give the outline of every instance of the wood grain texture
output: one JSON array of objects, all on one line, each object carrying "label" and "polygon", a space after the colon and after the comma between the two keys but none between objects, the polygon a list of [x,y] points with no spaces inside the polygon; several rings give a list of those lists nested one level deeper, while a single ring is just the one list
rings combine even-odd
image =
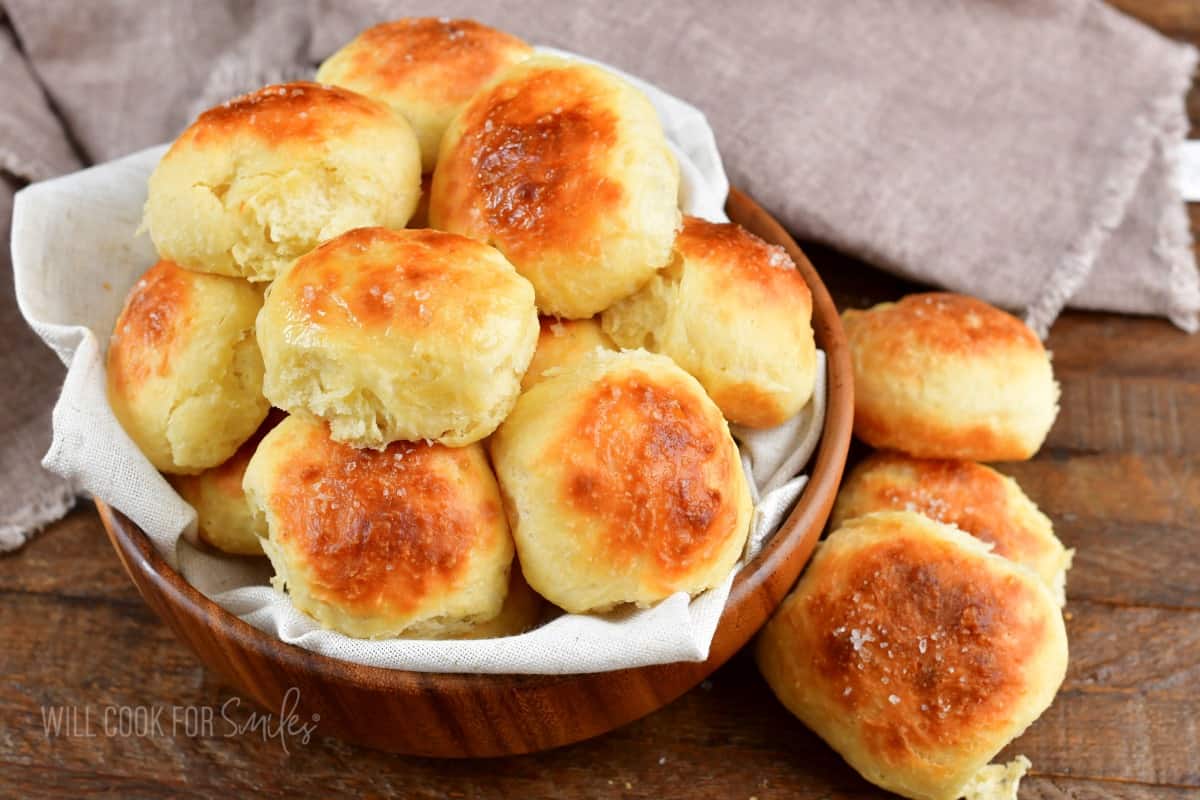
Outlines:
[{"label": "wood grain texture", "polygon": [[[663,710],[599,738],[538,755],[455,763],[385,755],[319,736],[285,755],[279,743],[249,735],[128,738],[44,736],[40,708],[49,703],[99,710],[108,704],[219,707],[237,696],[220,677],[206,671],[142,603],[113,556],[93,510],[85,505],[15,555],[0,558],[0,797],[100,797],[333,796],[443,798],[521,797],[526,798],[867,798],[882,797],[777,705],[744,652]],[[1200,500],[1196,438],[1200,429],[1200,337],[1186,337],[1162,321],[1098,314],[1067,314],[1055,325],[1049,342],[1066,389],[1064,409],[1045,450],[1032,462],[1004,466],[1051,516],[1065,541],[1080,550],[1069,583],[1068,623],[1072,654],[1065,690],[1050,711],[1009,749],[1031,757],[1035,773],[1022,783],[1022,800],[1192,800],[1200,795],[1200,698],[1200,559],[1196,555]],[[804,247],[840,305],[861,306],[910,291],[914,286],[820,247]],[[1200,3],[1196,0],[1119,0],[1115,4],[1176,37],[1200,44]],[[1189,100],[1194,130],[1200,129],[1200,91],[1194,87]],[[1200,232],[1200,206],[1192,206],[1193,231]],[[246,720],[248,703],[232,715]]]},{"label": "wood grain texture", "polygon": [[[265,742],[250,734],[228,737],[219,726],[212,736],[96,737],[44,737],[40,708],[45,704],[75,704],[98,712],[108,705],[203,706],[218,709],[235,696],[220,678],[202,669],[128,587],[124,593],[86,593],[68,576],[75,559],[107,564],[107,578],[124,581],[90,509],[84,507],[35,542],[58,577],[31,591],[14,589],[21,557],[0,560],[0,628],[4,637],[0,663],[5,679],[0,685],[0,796],[59,797],[88,793],[116,797],[204,797],[219,793],[251,793],[267,797],[344,794],[365,796],[462,797],[512,796],[531,797],[879,797],[774,701],[745,653],[739,654],[708,681],[658,713],[595,740],[532,756],[464,762],[395,757],[318,737],[305,746],[293,740],[289,756],[276,740]],[[1025,798],[1179,798],[1195,796],[1198,780],[1188,772],[1200,759],[1187,717],[1197,715],[1186,690],[1196,681],[1200,612],[1071,602],[1069,632],[1074,653],[1065,689],[1050,711],[1011,750],[1031,756],[1041,776],[1025,784]],[[233,717],[244,721],[249,705],[234,710]]]}]

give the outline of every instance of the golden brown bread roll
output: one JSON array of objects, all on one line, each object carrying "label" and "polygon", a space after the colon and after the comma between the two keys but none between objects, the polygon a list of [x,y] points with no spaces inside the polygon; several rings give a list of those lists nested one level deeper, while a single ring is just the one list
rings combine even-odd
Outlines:
[{"label": "golden brown bread roll", "polygon": [[799,412],[811,397],[815,383],[816,351],[811,321],[812,300],[809,288],[784,249],[764,242],[738,225],[685,217],[682,229],[674,245],[674,259],[635,294],[616,303],[602,314],[604,330],[623,348],[645,348],[667,355],[697,379],[731,422],[758,428],[777,426]]},{"label": "golden brown bread roll", "polygon": [[266,518],[270,537],[262,544],[276,571],[275,585],[287,591],[294,605],[324,626],[361,639],[394,637],[441,638],[469,632],[475,625],[498,616],[506,595],[514,552],[496,483],[481,445],[456,448],[400,441],[381,451],[359,450],[331,440],[324,423],[292,415],[267,434],[245,472],[244,487],[250,501]]},{"label": "golden brown bread roll", "polygon": [[546,371],[576,364],[596,349],[616,350],[596,319],[564,320],[552,317],[541,317],[540,322],[540,332],[534,355],[522,380],[522,391],[541,381]]},{"label": "golden brown bread roll", "polygon": [[427,229],[395,231],[372,227],[348,232],[301,257],[271,286],[257,325],[266,371],[264,391],[276,407],[327,419],[334,439],[363,447],[381,447],[391,441],[427,439],[453,445],[469,444],[490,434],[511,409],[536,343],[538,324],[531,287],[494,248],[463,237]]},{"label": "golden brown bread roll", "polygon": [[757,654],[760,669],[780,701],[870,781],[895,793],[922,800],[955,800],[1008,741],[1017,736],[1049,706],[1065,674],[1068,642],[1058,605],[1042,581],[1028,569],[989,552],[984,544],[959,530],[912,512],[881,512],[849,520],[821,545],[797,586],[759,636]]},{"label": "golden brown bread roll", "polygon": [[388,106],[344,89],[299,82],[266,87],[205,111],[173,144],[150,176],[144,222],[160,255],[190,269],[269,282],[290,262],[326,239],[364,225],[404,228],[419,198],[420,157],[415,135],[406,120]]},{"label": "golden brown bread roll", "polygon": [[507,68],[531,56],[532,47],[515,37],[470,19],[406,18],[377,25],[365,30],[321,65],[316,77],[319,82],[341,86],[382,101],[405,116],[412,125],[420,145],[423,172],[430,173],[434,167],[441,138],[453,117],[484,84]]},{"label": "golden brown bread roll", "polygon": [[197,534],[201,541],[225,553],[236,555],[263,555],[261,540],[267,536],[266,521],[262,514],[256,512],[247,500],[242,485],[245,469],[262,439],[284,416],[281,412],[273,411],[255,433],[226,462],[195,475],[176,475],[169,478],[171,484],[184,500],[193,507],[197,515]]},{"label": "golden brown bread roll", "polygon": [[993,552],[1027,566],[1041,577],[1061,605],[1065,602],[1065,581],[1073,551],[1066,550],[1054,534],[1052,523],[1022,491],[1015,481],[986,466],[967,461],[919,459],[897,453],[877,452],[856,466],[840,489],[830,522],[831,528],[839,528],[847,520],[878,511],[915,511],[940,522],[950,524],[993,546]]},{"label": "golden brown bread roll", "polygon": [[680,216],[677,206],[679,172],[656,114],[646,96],[625,81],[595,66],[539,55],[516,65],[471,99],[449,127],[443,139],[433,179],[429,213],[431,226],[488,242],[498,248],[535,287],[540,312],[567,318],[588,318],[636,290],[668,261]]},{"label": "golden brown bread roll", "polygon": [[158,470],[171,473],[195,473],[225,462],[263,421],[270,407],[262,393],[263,363],[255,338],[254,319],[263,301],[261,292],[243,280],[187,271],[164,259],[147,271],[131,290],[116,323],[107,352],[107,392],[111,408],[127,434]]},{"label": "golden brown bread roll", "polygon": [[597,349],[581,362],[539,382],[521,396],[489,444],[526,579],[545,598],[570,612],[602,611],[624,603],[650,605],[680,590],[693,595],[721,583],[744,550],[752,507],[748,487],[727,423],[696,381],[667,358],[642,351],[611,352]]},{"label": "golden brown bread roll", "polygon": [[855,384],[855,435],[875,448],[901,451],[918,457],[994,461],[1029,459],[1040,447],[1057,414],[1058,390],[1047,353],[1035,334],[1018,319],[977,299],[948,293],[929,293],[908,296],[895,303],[883,303],[865,311],[847,310],[842,316],[852,355]]},{"label": "golden brown bread roll", "polygon": [[508,590],[499,614],[489,620],[471,626],[469,630],[454,637],[461,639],[483,639],[500,638],[522,634],[538,626],[546,607],[545,602],[528,584],[523,575],[518,562],[514,561],[511,568]]}]

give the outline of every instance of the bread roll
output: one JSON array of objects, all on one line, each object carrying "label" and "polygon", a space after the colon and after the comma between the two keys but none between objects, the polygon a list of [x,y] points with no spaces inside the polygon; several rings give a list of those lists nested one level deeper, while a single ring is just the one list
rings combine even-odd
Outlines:
[{"label": "bread roll", "polygon": [[518,635],[530,631],[538,625],[547,606],[540,596],[533,591],[524,578],[518,563],[514,561],[511,569],[508,590],[499,614],[491,619],[474,625],[454,638],[463,639],[491,639]]},{"label": "bread roll", "polygon": [[433,181],[429,213],[431,226],[485,241],[497,247],[534,286],[541,313],[568,318],[588,318],[641,287],[668,260],[680,217],[677,206],[679,171],[653,107],[643,94],[615,75],[582,63],[539,55],[516,65],[473,98],[451,124],[443,139]]},{"label": "bread roll", "polygon": [[262,393],[263,363],[255,338],[254,319],[262,303],[261,292],[243,280],[189,272],[166,260],[156,263],[131,289],[116,323],[107,352],[107,394],[113,412],[129,436],[157,469],[171,473],[196,473],[226,461],[263,421],[270,407]]},{"label": "bread roll", "polygon": [[540,332],[533,358],[522,380],[523,391],[542,380],[546,371],[570,366],[579,362],[596,349],[612,350],[616,349],[596,319],[562,320],[552,317],[542,317],[540,321]]},{"label": "bread roll", "polygon": [[144,222],[160,254],[189,269],[270,282],[282,268],[323,241],[353,228],[376,225],[402,229],[412,214],[419,198],[420,157],[416,139],[406,119],[385,105],[344,89],[301,82],[266,87],[205,111],[173,144],[151,175]]},{"label": "bread roll", "polygon": [[760,669],[780,701],[868,780],[899,795],[922,800],[955,800],[1007,742],[1017,736],[1049,706],[1065,675],[1068,642],[1059,608],[1046,586],[1028,569],[987,551],[986,545],[958,530],[913,512],[883,512],[848,521],[821,545],[797,586],[761,634],[756,648]]},{"label": "bread roll", "polygon": [[427,229],[395,231],[373,227],[346,233],[297,260],[271,287],[257,324],[266,370],[264,392],[276,407],[327,419],[334,440],[377,449],[392,441],[426,439],[452,445],[468,444],[488,436],[511,409],[536,344],[538,328],[532,288],[495,249],[463,237]]},{"label": "bread roll", "polygon": [[360,450],[331,440],[324,423],[291,415],[265,437],[245,472],[244,487],[251,504],[266,516],[269,538],[262,544],[276,572],[275,587],[287,591],[294,605],[326,627],[357,638],[397,637],[442,638],[470,631],[475,624],[495,618],[503,606],[514,552],[496,484],[481,445],[455,448],[419,443],[395,443],[382,451]]},{"label": "bread roll", "polygon": [[604,330],[623,348],[643,348],[666,355],[698,379],[729,421],[758,428],[777,426],[799,412],[811,397],[815,383],[816,351],[811,323],[812,297],[808,287],[784,248],[768,244],[739,226],[686,217],[674,247],[675,255],[671,263],[631,297],[621,300],[603,313]]},{"label": "bread roll", "polygon": [[858,464],[843,483],[835,504],[830,525],[835,529],[850,519],[878,511],[915,511],[940,522],[951,524],[993,546],[994,553],[1024,565],[1039,575],[1055,595],[1061,606],[1065,601],[1065,581],[1072,555],[1054,535],[1052,523],[1022,491],[1016,482],[988,467],[968,461],[919,459],[896,453],[878,452]]},{"label": "bread roll", "polygon": [[345,87],[388,104],[410,120],[420,145],[423,172],[432,173],[441,139],[452,118],[477,91],[495,75],[532,55],[532,48],[518,38],[469,19],[406,18],[369,27],[323,63],[315,76],[319,82]]},{"label": "bread roll", "polygon": [[544,597],[569,612],[603,611],[626,602],[645,607],[679,591],[694,595],[723,581],[744,549],[752,507],[739,456],[724,419],[696,381],[667,358],[642,351],[595,351],[580,363],[538,383],[520,397],[514,409],[489,442],[526,580]]},{"label": "bread roll", "polygon": [[242,485],[245,470],[258,445],[267,432],[282,420],[283,415],[277,412],[269,415],[256,432],[224,463],[195,475],[176,475],[169,478],[171,484],[183,499],[193,507],[197,515],[197,532],[199,540],[214,548],[232,555],[263,555],[261,540],[267,536],[266,519],[253,509],[246,498]]},{"label": "bread roll", "polygon": [[1034,333],[1018,319],[977,299],[948,293],[910,295],[895,303],[883,303],[865,311],[847,310],[842,316],[852,355],[855,383],[855,435],[873,447],[900,451],[919,457],[992,461],[1027,460],[1039,449],[1056,416],[1059,389],[1052,372],[1049,356]]}]

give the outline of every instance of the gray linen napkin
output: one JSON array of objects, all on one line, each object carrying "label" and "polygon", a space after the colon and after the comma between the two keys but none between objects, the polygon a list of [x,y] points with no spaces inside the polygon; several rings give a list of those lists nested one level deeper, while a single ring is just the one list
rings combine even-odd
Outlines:
[{"label": "gray linen napkin", "polygon": [[[971,293],[1023,313],[1043,333],[1064,305],[1166,316],[1186,330],[1196,329],[1200,295],[1185,212],[1172,181],[1172,156],[1186,129],[1183,101],[1197,57],[1193,48],[1172,42],[1096,0],[831,0],[649,4],[641,0],[533,1],[507,5],[481,0],[416,3],[333,0],[153,3],[146,0],[1,0],[23,52],[0,44],[5,80],[0,111],[0,167],[20,179],[37,179],[76,165],[70,141],[86,161],[99,162],[172,138],[200,108],[261,84],[310,74],[314,65],[368,24],[410,14],[470,15],[536,42],[596,56],[687,99],[709,114],[733,183],[751,192],[801,237],[823,241],[913,279]],[[47,352],[39,359],[5,354],[2,406],[27,411],[0,416],[0,466],[11,489],[0,502],[0,529],[29,518],[27,508],[63,498],[64,487],[47,483],[30,455],[46,445],[45,420],[60,375]],[[0,310],[0,333],[8,342],[31,340],[9,311]],[[7,267],[0,306],[12,303]],[[17,391],[8,376],[28,374]],[[1,503],[22,500],[15,512]]]},{"label": "gray linen napkin", "polygon": [[[66,513],[74,503],[75,491],[61,479],[42,469],[39,463],[50,440],[50,411],[64,370],[23,321],[14,302],[13,277],[7,240],[0,250],[0,358],[0,552],[18,548],[32,532]],[[6,233],[10,224],[13,194],[23,181],[44,179],[79,167],[78,161],[8,29],[0,25],[0,71],[4,84],[0,110],[0,225]]]}]

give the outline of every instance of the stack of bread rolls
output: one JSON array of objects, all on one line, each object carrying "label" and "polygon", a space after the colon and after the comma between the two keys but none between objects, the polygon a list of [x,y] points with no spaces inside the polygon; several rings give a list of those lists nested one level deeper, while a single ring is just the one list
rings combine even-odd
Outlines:
[{"label": "stack of bread rolls", "polygon": [[150,178],[144,221],[161,259],[131,291],[108,348],[110,405],[132,439],[197,510],[199,540],[228,554],[268,556],[280,591],[319,624],[353,637],[481,638],[516,634],[537,624],[553,606],[575,613],[599,613],[627,604],[646,607],[680,591],[694,595],[722,583],[743,552],[753,507],[728,422],[771,427],[797,413],[813,393],[815,357],[809,290],[787,254],[737,227],[681,217],[678,167],[653,107],[642,93],[605,69],[541,55],[513,36],[467,20],[404,19],[366,30],[320,66],[317,81],[269,86],[206,111],[174,142]]},{"label": "stack of bread rolls", "polygon": [[1057,414],[1058,391],[1048,355],[1038,338],[1019,320],[974,298],[931,292],[843,314],[855,378],[855,435],[878,451],[859,462],[844,482],[832,513],[831,530],[796,587],[761,634],[756,648],[760,668],[779,699],[869,780],[896,793],[921,800],[1015,797],[1016,784],[1030,763],[1022,757],[1008,765],[987,763],[1049,706],[1066,673],[1067,641],[1061,610],[1071,554],[1054,535],[1051,523],[1012,479],[980,463],[1029,459],[1040,447]]},{"label": "stack of bread rolls", "polygon": [[[266,87],[206,111],[174,142],[150,178],[144,223],[161,258],[132,288],[113,332],[106,365],[110,403],[127,434],[197,510],[199,541],[226,554],[269,557],[276,588],[321,625],[353,637],[482,638],[520,634],[554,609],[590,614],[705,591],[724,580],[743,552],[753,508],[729,423],[767,429],[793,418],[813,396],[816,366],[811,294],[788,255],[737,226],[682,216],[678,168],[654,109],[638,89],[599,67],[539,54],[510,35],[467,20],[403,19],[366,30],[321,65],[317,80]],[[910,797],[945,800],[1014,784],[1028,762],[986,764],[1049,705],[1065,673],[1067,646],[1061,611],[1071,554],[1013,480],[980,463],[1030,458],[1056,416],[1058,389],[1043,345],[1020,321],[975,299],[927,293],[844,315],[856,382],[855,433],[878,451],[857,465],[837,498],[830,535],[758,641],[758,663],[780,700],[874,783]]]}]

